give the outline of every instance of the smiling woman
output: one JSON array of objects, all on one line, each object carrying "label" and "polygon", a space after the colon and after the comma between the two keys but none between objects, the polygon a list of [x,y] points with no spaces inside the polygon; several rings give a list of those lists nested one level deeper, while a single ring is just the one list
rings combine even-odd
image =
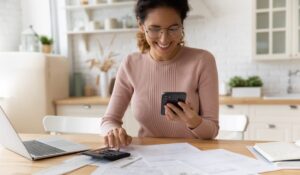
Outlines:
[{"label": "smiling woman", "polygon": [[[183,42],[184,36],[184,21],[189,10],[188,0],[138,0],[135,9],[136,16],[140,30],[137,36],[140,52],[130,54],[123,62],[117,74],[115,85],[107,110],[102,121],[101,126],[107,146],[119,148],[130,144],[132,139],[122,127],[122,118],[130,101],[134,116],[140,124],[139,137],[165,137],[211,139],[215,137],[218,133],[218,80],[215,60],[212,54],[205,50],[185,47]],[[169,103],[164,106],[165,115],[161,115],[161,95],[165,92],[185,92],[187,95],[186,101],[177,103],[179,106]]]}]

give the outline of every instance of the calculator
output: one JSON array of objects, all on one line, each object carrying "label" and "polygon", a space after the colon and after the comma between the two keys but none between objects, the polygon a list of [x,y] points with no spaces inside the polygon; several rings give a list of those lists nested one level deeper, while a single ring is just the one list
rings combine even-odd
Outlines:
[{"label": "calculator", "polygon": [[131,156],[130,155],[130,153],[126,152],[119,151],[111,149],[106,148],[102,148],[100,149],[92,150],[83,152],[82,154],[85,155],[87,155],[97,159],[104,159],[108,160],[113,161],[123,158]]}]

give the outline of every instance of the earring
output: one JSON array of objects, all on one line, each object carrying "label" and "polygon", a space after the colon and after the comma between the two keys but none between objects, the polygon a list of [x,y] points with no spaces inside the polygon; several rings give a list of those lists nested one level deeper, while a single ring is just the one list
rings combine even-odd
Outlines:
[{"label": "earring", "polygon": [[178,44],[179,45],[184,46],[185,42],[184,43],[184,38],[185,34],[183,30],[183,34],[181,40]]}]

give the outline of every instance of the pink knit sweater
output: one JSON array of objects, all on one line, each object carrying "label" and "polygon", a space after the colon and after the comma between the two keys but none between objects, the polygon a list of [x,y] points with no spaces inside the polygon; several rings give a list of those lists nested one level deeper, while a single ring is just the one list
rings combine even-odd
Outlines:
[{"label": "pink knit sweater", "polygon": [[[218,111],[219,107],[218,94],[218,78],[215,60],[212,54],[204,50],[182,47],[173,59],[166,61],[156,61],[148,54],[134,53],[128,56],[122,63],[118,71],[114,88],[108,107],[101,124],[102,133],[106,134],[109,130],[122,125],[122,118],[130,102],[133,110],[134,117],[139,122],[140,126],[138,135],[141,137],[163,137],[186,138],[192,138],[207,139],[214,138],[218,133]],[[197,127],[193,129],[189,129],[184,123],[177,121],[168,121],[164,116],[160,115],[161,96],[163,92],[171,92],[174,91],[182,91],[187,93],[187,100],[203,119],[201,124]]]}]

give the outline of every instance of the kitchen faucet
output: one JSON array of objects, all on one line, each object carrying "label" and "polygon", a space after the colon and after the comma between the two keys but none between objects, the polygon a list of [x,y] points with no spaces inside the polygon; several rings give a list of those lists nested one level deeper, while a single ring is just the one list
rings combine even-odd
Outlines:
[{"label": "kitchen faucet", "polygon": [[288,81],[287,92],[288,94],[292,93],[293,89],[292,87],[291,78],[294,76],[299,76],[300,78],[300,70],[296,69],[298,70],[291,71],[293,70],[289,70],[288,75]]}]

